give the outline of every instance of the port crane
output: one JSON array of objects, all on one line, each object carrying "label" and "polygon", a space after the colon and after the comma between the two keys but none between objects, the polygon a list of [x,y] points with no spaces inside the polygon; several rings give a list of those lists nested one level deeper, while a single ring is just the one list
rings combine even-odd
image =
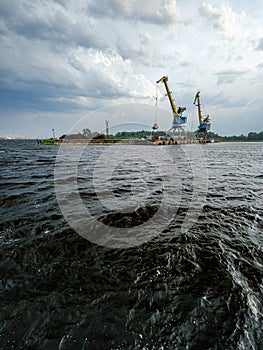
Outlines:
[{"label": "port crane", "polygon": [[173,120],[172,127],[168,130],[174,132],[177,130],[179,130],[181,132],[183,130],[187,123],[187,117],[183,117],[182,114],[186,109],[185,107],[180,107],[176,108],[176,106],[172,96],[172,93],[169,88],[168,83],[168,77],[166,76],[161,77],[156,83],[160,83],[160,82],[164,83],[168,98],[172,109],[173,115]]},{"label": "port crane", "polygon": [[198,116],[199,122],[198,129],[195,133],[196,137],[198,138],[202,138],[205,142],[209,141],[209,136],[208,132],[210,129],[211,125],[210,120],[210,116],[208,115],[204,118],[203,118],[201,110],[200,95],[200,91],[198,91],[195,96],[195,98],[193,104],[197,106],[198,110]]}]

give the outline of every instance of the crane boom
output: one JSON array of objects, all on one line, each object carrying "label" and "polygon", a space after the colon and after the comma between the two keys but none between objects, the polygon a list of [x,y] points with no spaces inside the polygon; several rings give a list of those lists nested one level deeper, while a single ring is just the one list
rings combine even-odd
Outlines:
[{"label": "crane boom", "polygon": [[199,121],[199,125],[201,125],[202,121],[201,107],[200,100],[200,91],[198,91],[195,96],[195,98],[193,104],[196,105],[197,105],[198,109],[198,115]]},{"label": "crane boom", "polygon": [[163,77],[159,79],[156,83],[158,83],[163,82],[165,86],[167,93],[167,95],[169,99],[172,109],[174,117],[175,116],[179,116],[179,115],[176,108],[172,95],[172,94],[169,88],[168,83],[168,78],[167,76],[163,76]]}]

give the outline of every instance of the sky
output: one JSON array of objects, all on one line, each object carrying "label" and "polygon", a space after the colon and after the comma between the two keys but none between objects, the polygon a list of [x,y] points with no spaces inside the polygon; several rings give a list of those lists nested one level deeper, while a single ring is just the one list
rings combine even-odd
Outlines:
[{"label": "sky", "polygon": [[251,131],[263,131],[263,5],[262,0],[202,1],[194,0],[6,0],[0,0],[0,113],[1,123],[0,136],[8,135],[37,138],[52,136],[53,128],[57,136],[84,128],[100,131],[105,127],[105,119],[109,120],[109,126],[130,124],[151,126],[156,119],[161,130],[168,130],[172,123],[172,113],[163,83],[156,84],[157,80],[165,75],[173,94],[176,105],[187,107],[183,115],[188,117],[188,128],[195,130],[198,124],[197,110],[193,103],[196,92],[200,91],[203,114],[210,114],[212,126],[211,130],[221,135],[246,134]]}]

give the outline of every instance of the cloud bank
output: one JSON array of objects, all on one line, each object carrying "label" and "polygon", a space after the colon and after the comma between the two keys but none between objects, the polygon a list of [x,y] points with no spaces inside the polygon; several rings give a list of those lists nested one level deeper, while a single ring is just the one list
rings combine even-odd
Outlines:
[{"label": "cloud bank", "polygon": [[[219,5],[217,1],[202,2],[198,1],[181,2],[172,0],[145,1],[131,0],[99,0],[59,0],[37,1],[21,0],[12,1],[2,0],[0,4],[0,81],[1,97],[0,116],[3,127],[2,136],[11,133],[34,136],[37,127],[45,132],[52,127],[38,116],[53,113],[53,119],[62,134],[71,126],[73,114],[77,118],[97,109],[123,102],[133,102],[154,104],[157,89],[160,106],[170,109],[169,103],[162,86],[154,84],[162,75],[168,75],[170,85],[174,93],[176,102],[187,106],[188,114],[192,109],[192,100],[198,89],[205,98],[206,108],[214,117],[212,124],[215,131],[227,134],[238,132],[241,127],[244,133],[261,128],[261,107],[262,74],[263,26],[261,22],[262,4],[257,0],[251,4],[247,1],[242,4],[236,0]],[[239,123],[240,116],[253,102],[253,119]],[[21,115],[36,115],[27,126],[20,122]],[[171,121],[166,118],[159,123],[162,128],[169,128]],[[227,124],[223,121],[223,117],[231,108],[231,119]],[[242,111],[232,107],[235,101],[242,102]],[[193,129],[197,124],[197,119],[193,117]],[[153,124],[151,115],[148,124]]]}]

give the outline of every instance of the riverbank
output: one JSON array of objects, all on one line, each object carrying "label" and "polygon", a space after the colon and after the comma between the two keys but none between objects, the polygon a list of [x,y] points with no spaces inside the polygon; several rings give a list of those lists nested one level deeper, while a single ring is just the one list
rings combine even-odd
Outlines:
[{"label": "riverbank", "polygon": [[48,141],[48,142],[45,141],[38,144],[43,145],[87,145],[114,145],[112,144],[119,145],[151,145],[149,146],[158,145],[172,145],[191,144],[195,144],[215,142],[220,142],[217,140],[209,141],[205,140],[195,139],[187,139],[183,138],[179,139],[167,138],[162,138],[153,140],[145,139],[89,139],[69,139]]}]

